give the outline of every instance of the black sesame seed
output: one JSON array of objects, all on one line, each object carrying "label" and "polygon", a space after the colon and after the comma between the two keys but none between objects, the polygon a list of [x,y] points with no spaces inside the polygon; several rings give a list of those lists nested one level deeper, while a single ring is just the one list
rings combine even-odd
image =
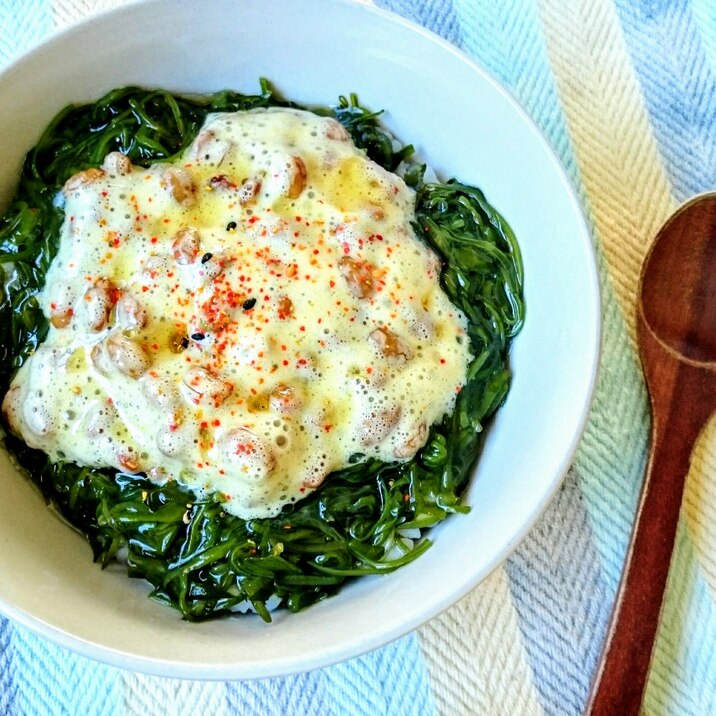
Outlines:
[{"label": "black sesame seed", "polygon": [[193,340],[200,341],[204,339],[206,334],[199,332],[196,333],[192,334],[191,337]]},{"label": "black sesame seed", "polygon": [[186,349],[189,345],[189,341],[187,337],[182,337],[181,342],[180,340],[180,345],[182,349]]},{"label": "black sesame seed", "polygon": [[254,297],[247,299],[243,304],[243,309],[248,311],[248,310],[252,309],[255,305],[257,300],[255,297]]},{"label": "black sesame seed", "polygon": [[238,224],[234,221],[232,221],[228,223],[226,229],[228,231],[236,229],[237,225]]},{"label": "black sesame seed", "polygon": [[203,264],[209,261],[212,257],[212,253],[208,252],[203,255],[201,259],[201,263]]}]

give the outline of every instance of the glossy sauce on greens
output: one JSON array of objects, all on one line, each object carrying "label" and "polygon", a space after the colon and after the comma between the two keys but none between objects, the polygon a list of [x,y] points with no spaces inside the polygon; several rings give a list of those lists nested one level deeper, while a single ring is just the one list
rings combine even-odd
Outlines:
[{"label": "glossy sauce on greens", "polygon": [[[442,289],[465,315],[473,360],[452,414],[431,429],[425,445],[412,461],[386,464],[373,459],[333,473],[317,491],[272,519],[246,520],[226,514],[219,501],[194,501],[191,493],[173,481],[158,486],[140,475],[49,461],[46,455],[8,434],[5,441],[8,449],[69,521],[86,534],[97,560],[104,564],[123,552],[130,576],[145,578],[153,587],[151,597],[177,608],[185,620],[204,619],[250,606],[268,621],[275,601],[294,612],[335,593],[349,578],[389,572],[418,557],[431,543],[426,537],[413,541],[417,531],[437,524],[451,514],[469,509],[460,501],[481,444],[485,423],[506,397],[510,380],[508,349],[524,318],[520,251],[511,229],[477,188],[458,183],[423,183],[420,164],[406,167],[405,180],[417,189],[415,233],[440,256]],[[0,224],[0,262],[7,278],[0,308],[0,363],[3,393],[14,373],[46,336],[47,324],[37,297],[58,244],[63,215],[53,199],[66,181],[78,171],[99,166],[110,151],[124,152],[137,165],[167,159],[181,152],[194,140],[207,113],[289,105],[264,81],[257,95],[223,92],[204,98],[186,98],[163,91],[129,88],[117,89],[93,103],[69,108],[56,117],[26,159],[17,193]],[[315,108],[316,113],[337,119],[369,157],[389,171],[400,170],[413,148],[399,147],[378,122],[377,115],[363,108],[353,96],[340,99],[335,109]]]}]

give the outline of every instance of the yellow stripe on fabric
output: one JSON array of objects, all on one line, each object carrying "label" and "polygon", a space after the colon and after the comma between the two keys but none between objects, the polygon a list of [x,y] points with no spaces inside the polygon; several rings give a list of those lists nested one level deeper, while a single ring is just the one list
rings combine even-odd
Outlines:
[{"label": "yellow stripe on fabric", "polygon": [[513,604],[506,571],[501,567],[457,604],[418,630],[421,647],[430,677],[434,700],[440,713],[453,716],[516,714],[523,716],[536,716],[544,713],[530,672],[519,626],[518,614]]},{"label": "yellow stripe on fabric", "polygon": [[716,599],[716,418],[710,421],[696,445],[692,458],[691,468],[687,480],[682,513],[686,520],[688,532],[693,544],[699,562],[714,599]]},{"label": "yellow stripe on fabric", "polygon": [[540,0],[545,36],[581,176],[615,293],[631,335],[634,339],[634,299],[641,263],[652,238],[675,206],[670,187],[649,121],[640,86],[630,60],[615,7],[610,0],[575,0],[566,4],[561,0]]},{"label": "yellow stripe on fabric", "polygon": [[[540,0],[549,50],[581,174],[608,271],[633,342],[634,338],[634,305],[641,263],[652,238],[676,205],[650,124],[641,89],[627,50],[616,10],[610,0],[580,0],[566,5],[560,0]],[[677,543],[646,697],[647,713],[668,714],[680,703],[684,713],[711,713],[711,708],[692,710],[686,705],[699,697],[699,679],[693,676],[695,641],[690,641],[686,616],[700,607],[695,602],[697,577],[702,576],[716,599],[716,423],[713,419],[696,446],[685,492],[680,529],[681,541]],[[687,557],[693,550],[696,560],[687,564]],[[686,591],[686,575],[691,579]]]}]

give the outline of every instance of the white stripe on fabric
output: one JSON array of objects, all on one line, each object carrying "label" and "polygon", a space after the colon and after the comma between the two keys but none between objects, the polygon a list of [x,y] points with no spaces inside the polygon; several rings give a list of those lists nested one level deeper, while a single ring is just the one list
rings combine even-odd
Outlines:
[{"label": "white stripe on fabric", "polygon": [[500,716],[504,714],[518,714],[522,716],[536,716],[543,713],[530,671],[521,636],[517,612],[513,605],[507,577],[503,568],[498,568],[492,575],[456,605],[420,629],[419,634],[433,687],[434,697],[440,713],[446,716]]},{"label": "white stripe on fabric", "polygon": [[330,703],[325,686],[325,679],[322,670],[288,677],[249,681],[230,681],[225,684],[226,700],[231,714],[260,714],[264,716],[291,716],[298,714],[309,716],[317,716],[331,713]]}]

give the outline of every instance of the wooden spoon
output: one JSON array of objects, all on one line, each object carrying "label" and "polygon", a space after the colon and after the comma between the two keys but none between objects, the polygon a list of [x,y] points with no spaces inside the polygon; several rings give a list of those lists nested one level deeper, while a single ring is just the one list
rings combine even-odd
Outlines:
[{"label": "wooden spoon", "polygon": [[626,716],[639,713],[659,620],[692,448],[703,427],[716,408],[716,192],[696,197],[679,208],[659,231],[643,265],[637,299],[637,338],[652,409],[651,451],[622,578],[586,713],[592,716],[611,714]]}]

